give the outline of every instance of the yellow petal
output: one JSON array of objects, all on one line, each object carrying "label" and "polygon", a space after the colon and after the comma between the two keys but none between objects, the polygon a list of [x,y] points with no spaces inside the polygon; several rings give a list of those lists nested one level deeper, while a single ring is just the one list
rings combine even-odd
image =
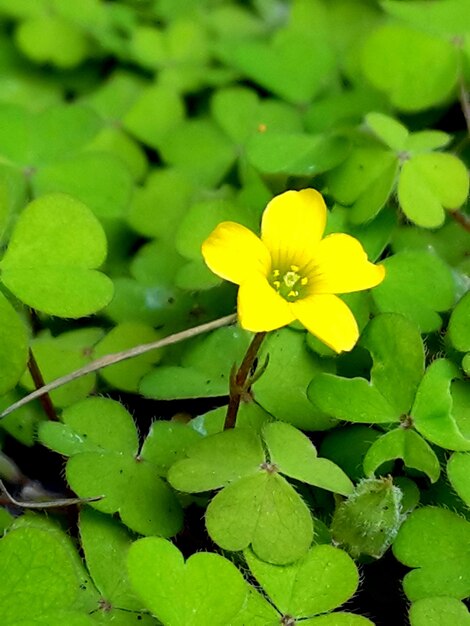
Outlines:
[{"label": "yellow petal", "polygon": [[348,351],[352,349],[357,341],[359,333],[356,321],[352,313],[345,303],[336,296],[327,294],[313,295],[289,304],[296,318],[313,334],[324,343],[337,352]]},{"label": "yellow petal", "polygon": [[367,256],[360,242],[352,236],[338,233],[330,235],[320,242],[315,253],[309,285],[312,293],[323,294],[346,293],[368,289],[381,283],[385,276],[385,266],[372,264],[367,260]]},{"label": "yellow petal", "polygon": [[288,191],[272,199],[268,204],[264,212],[262,220],[261,237],[271,253],[273,261],[273,267],[287,268],[292,264],[301,266],[309,261],[324,232],[326,222],[327,210],[322,195],[314,189],[305,189],[300,191]]},{"label": "yellow petal", "polygon": [[295,317],[289,306],[288,302],[281,297],[269,284],[267,280],[261,275],[253,277],[247,282],[241,284],[238,294],[238,317],[241,326],[247,330],[255,332],[269,331],[277,329],[294,321]]},{"label": "yellow petal", "polygon": [[202,253],[205,261],[210,270],[222,278],[238,284],[250,279],[253,274],[262,274],[267,275],[271,267],[271,260],[268,250],[261,240],[251,231],[245,227],[235,222],[221,222],[202,244]]}]

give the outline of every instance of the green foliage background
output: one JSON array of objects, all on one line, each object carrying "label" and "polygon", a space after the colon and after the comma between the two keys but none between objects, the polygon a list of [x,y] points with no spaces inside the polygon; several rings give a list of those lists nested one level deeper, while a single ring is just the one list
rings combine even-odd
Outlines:
[{"label": "green foliage background", "polygon": [[[68,383],[50,394],[60,421],[48,421],[39,404],[29,404],[0,420],[1,447],[23,451],[25,457],[0,456],[0,477],[24,500],[22,464],[39,446],[63,457],[67,484],[81,498],[105,496],[81,509],[78,525],[63,515],[26,512],[11,506],[0,509],[0,620],[3,626],[60,625],[266,626],[296,623],[317,626],[364,626],[387,622],[349,601],[360,588],[360,570],[385,555],[409,568],[403,581],[411,626],[470,625],[466,601],[470,596],[470,216],[467,209],[470,111],[470,0],[115,0],[0,0],[0,406],[3,410],[35,386],[27,366],[31,350],[46,383],[102,356],[155,340],[235,311],[236,289],[208,272],[200,253],[201,243],[221,220],[234,220],[256,230],[268,199],[284,190],[314,187],[323,193],[329,206],[328,232],[349,232],[361,241],[371,260],[386,265],[386,280],[372,291],[343,297],[358,319],[362,337],[353,352],[337,356],[297,324],[269,334],[259,358],[269,363],[240,409],[236,429],[222,431],[230,371],[243,357],[251,334],[232,326],[131,359]],[[191,416],[131,415],[117,399],[120,393],[162,401],[185,401]],[[203,543],[193,530],[194,510],[205,526]]]}]

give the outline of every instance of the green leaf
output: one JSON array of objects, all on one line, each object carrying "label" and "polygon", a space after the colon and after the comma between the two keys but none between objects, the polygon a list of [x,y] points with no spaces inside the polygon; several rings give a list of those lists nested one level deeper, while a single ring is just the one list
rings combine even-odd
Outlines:
[{"label": "green leaf", "polygon": [[467,170],[463,162],[453,155],[441,153],[425,153],[416,155],[403,164],[398,183],[398,197],[401,208],[407,217],[413,222],[420,226],[427,228],[436,228],[444,224],[445,214],[444,209],[456,210],[467,198],[469,187],[469,182]]},{"label": "green leaf", "polygon": [[[92,347],[102,338],[104,331],[99,328],[82,328],[63,333],[56,337],[52,337],[48,331],[43,331],[31,342],[31,349],[46,384],[84,366],[91,361]],[[51,399],[56,406],[61,408],[82,400],[94,390],[97,374],[91,373],[67,384],[50,393]],[[29,372],[25,372],[20,383],[30,391],[36,388]]]},{"label": "green leaf", "polygon": [[397,559],[409,567],[417,568],[405,575],[403,584],[406,595],[412,601],[439,596],[447,596],[459,599],[467,598],[470,594],[470,523],[449,510],[435,507],[425,507],[415,510],[402,526],[393,546],[393,551]]},{"label": "green leaf", "polygon": [[[162,350],[153,350],[144,354],[100,370],[101,377],[116,389],[131,392],[138,392],[140,379],[151,369],[153,365],[161,359]],[[114,328],[102,339],[95,346],[93,350],[93,358],[97,359],[106,355],[122,351],[143,344],[154,342],[162,336],[149,326],[133,322],[129,322],[118,325]]]},{"label": "green leaf", "polygon": [[407,139],[405,146],[405,151],[411,153],[419,153],[434,150],[445,147],[451,140],[451,136],[448,134],[438,130],[424,130],[412,133],[411,133]]},{"label": "green leaf", "polygon": [[283,614],[303,618],[330,611],[347,601],[355,592],[359,583],[359,577],[357,569],[352,559],[343,551],[329,545],[318,545],[311,547],[308,553],[299,560],[291,565],[277,566],[261,560],[249,550],[244,553],[250,570],[278,610]]},{"label": "green leaf", "polygon": [[[235,44],[231,43],[221,48],[223,58],[263,88],[267,89],[284,99],[294,104],[307,104],[328,81],[333,64],[333,58],[332,51],[325,40],[324,33],[317,32],[317,37],[312,38],[310,31],[294,28],[287,28],[278,31],[269,44],[256,41],[240,41]],[[306,58],[310,59],[309,63],[304,62]]]},{"label": "green leaf", "polygon": [[370,382],[362,378],[346,378],[328,374],[320,374],[314,377],[308,389],[308,395],[312,402],[328,414],[341,419],[362,423],[384,423],[397,421],[400,415],[408,411],[412,402],[424,368],[424,351],[418,328],[400,315],[386,314],[375,317],[367,326],[361,339],[361,344],[368,349],[373,360],[370,376]]},{"label": "green leaf", "polygon": [[400,428],[391,431],[383,435],[375,441],[369,449],[364,459],[364,470],[367,476],[371,476],[384,462],[396,459],[402,459],[406,467],[414,468],[423,472],[428,476],[432,483],[438,480],[440,473],[440,466],[438,458],[430,446],[418,434],[411,430]]},{"label": "green leaf", "polygon": [[[173,166],[192,182],[199,185],[216,186],[228,172],[235,159],[235,151],[230,141],[212,121],[202,118],[183,122],[162,139],[159,146],[164,162],[169,165]],[[196,153],[197,159],[193,158]]]},{"label": "green leaf", "polygon": [[263,595],[250,585],[248,589],[248,595],[244,605],[240,612],[231,620],[229,626],[246,626],[247,623],[251,626],[277,626],[280,617],[278,611],[267,601]]},{"label": "green leaf", "polygon": [[397,157],[393,152],[374,146],[360,146],[353,149],[349,157],[338,167],[333,170],[328,176],[329,189],[333,196],[340,204],[350,206],[349,217],[350,221],[355,224],[361,224],[375,217],[385,204],[393,190],[399,166]]},{"label": "green leaf", "polygon": [[295,561],[305,554],[313,540],[313,522],[309,509],[293,488],[281,476],[268,470],[247,476],[228,486],[218,493],[209,504],[206,513],[206,527],[211,538],[223,549],[234,551],[242,550],[250,546],[258,557],[266,561],[279,565]]},{"label": "green leaf", "polygon": [[[417,250],[400,252],[384,260],[383,264],[386,269],[385,280],[372,291],[372,296],[380,312],[393,312],[401,314],[418,324],[423,332],[431,332],[440,329],[442,321],[438,313],[450,309],[454,303],[455,287],[453,277],[447,264],[430,252]],[[434,288],[436,284],[440,284],[438,290]]]},{"label": "green leaf", "polygon": [[86,204],[99,218],[117,218],[122,216],[128,207],[132,193],[133,183],[130,173],[121,160],[112,154],[108,153],[90,151],[53,163],[42,168],[33,176],[32,183],[36,195],[60,192],[70,195]]},{"label": "green leaf", "polygon": [[345,378],[326,373],[317,375],[308,387],[308,396],[313,403],[326,413],[334,417],[357,423],[383,423],[394,422],[398,420],[399,414],[388,402],[376,387],[363,378]]},{"label": "green leaf", "polygon": [[148,146],[159,149],[165,137],[175,129],[183,120],[185,111],[182,99],[173,89],[160,85],[153,85],[143,90],[122,119],[123,127],[138,139]]},{"label": "green leaf", "polygon": [[28,348],[29,340],[26,325],[16,312],[4,295],[0,291],[0,396],[14,387],[20,378],[28,362]]},{"label": "green leaf", "polygon": [[177,170],[171,169],[157,169],[150,174],[142,188],[136,188],[132,198],[127,217],[130,226],[140,234],[149,237],[160,237],[169,240],[173,238],[189,206],[194,190],[193,184],[189,182],[187,178]]},{"label": "green leaf", "polygon": [[453,401],[451,393],[451,383],[453,379],[459,377],[459,373],[455,365],[444,359],[437,359],[427,369],[417,392],[415,401],[411,411],[414,427],[428,440],[446,449],[461,451],[470,450],[470,441],[460,429],[453,412]]},{"label": "green leaf", "polygon": [[202,626],[209,624],[216,626],[225,626],[240,610],[245,600],[248,590],[246,582],[233,564],[220,555],[202,552],[193,555],[185,562],[179,550],[169,542],[155,537],[151,537],[137,540],[129,550],[128,563],[129,577],[136,591],[145,603],[146,607],[166,626]]},{"label": "green leaf", "polygon": [[272,422],[263,427],[263,436],[269,452],[270,462],[276,465],[280,472],[290,477],[327,490],[344,495],[349,495],[353,490],[353,486],[350,480],[339,467],[327,459],[318,458],[315,448],[307,436],[289,424],[280,422]]},{"label": "green leaf", "polygon": [[81,543],[85,555],[87,567],[99,592],[112,605],[111,614],[116,606],[131,611],[138,611],[144,608],[142,603],[136,596],[128,579],[126,564],[128,551],[132,543],[132,537],[125,527],[111,517],[89,508],[86,508],[80,512],[79,524]]},{"label": "green leaf", "polygon": [[469,323],[470,317],[470,293],[468,293],[461,298],[452,312],[450,318],[448,328],[448,335],[453,346],[458,350],[462,352],[470,351],[470,327]]},{"label": "green leaf", "polygon": [[266,370],[253,386],[256,400],[263,408],[278,419],[285,421],[305,430],[327,430],[332,424],[332,420],[310,403],[307,397],[307,387],[312,378],[322,371],[332,371],[334,367],[333,363],[320,358],[310,352],[305,343],[306,334],[289,329],[284,329],[270,333],[261,348],[259,360],[262,364],[269,354],[269,362]]},{"label": "green leaf", "polygon": [[327,171],[339,165],[346,157],[349,147],[349,142],[342,136],[314,135],[272,132],[265,132],[253,135],[247,144],[246,151],[248,160],[256,169],[265,174],[286,174],[294,176],[313,176]]},{"label": "green leaf", "polygon": [[30,19],[21,22],[15,33],[15,40],[20,50],[33,61],[40,64],[51,63],[61,69],[68,69],[79,65],[87,56],[89,49],[89,45],[84,33],[69,22],[62,19],[58,16],[52,15],[46,15]]},{"label": "green leaf", "polygon": [[417,326],[400,315],[392,314],[384,314],[376,317],[369,322],[360,340],[360,345],[365,347],[370,353],[373,361],[370,376],[373,384],[398,412],[405,413],[409,410],[415,396],[416,390],[424,372],[424,363],[425,359],[423,343]]},{"label": "green leaf", "polygon": [[177,490],[188,493],[201,492],[219,488],[229,484],[244,476],[258,473],[261,466],[265,459],[262,445],[258,436],[253,430],[237,428],[212,435],[198,441],[187,450],[188,458],[177,462],[169,469],[168,478],[171,485]]},{"label": "green leaf", "polygon": [[447,464],[447,475],[452,486],[461,499],[469,506],[470,504],[470,482],[469,478],[470,456],[468,453],[456,452],[450,458]]},{"label": "green leaf", "polygon": [[[80,596],[86,594],[79,588],[83,581],[76,568],[76,562],[70,553],[70,548],[66,543],[70,540],[64,533],[45,528],[21,527],[9,532],[0,542],[0,556],[4,578],[0,593],[0,610],[2,617],[2,623],[6,626],[13,626],[17,624],[51,624],[66,623],[75,626],[91,626],[93,622],[86,613],[93,607],[83,605]],[[19,603],[17,594],[20,588],[24,602]]]},{"label": "green leaf", "polygon": [[336,543],[345,547],[355,559],[363,554],[378,558],[382,556],[394,540],[402,522],[401,509],[402,491],[392,483],[392,477],[378,479],[365,479],[358,484],[354,493],[338,505],[335,511],[331,525],[332,536]]},{"label": "green leaf", "polygon": [[92,503],[93,508],[106,513],[119,513],[122,520],[129,528],[143,534],[170,536],[179,531],[182,521],[181,509],[172,491],[160,478],[158,468],[138,453],[138,442],[136,428],[130,415],[117,401],[101,398],[90,398],[67,408],[63,415],[64,425],[49,422],[42,425],[39,434],[40,440],[49,447],[71,456],[66,465],[66,477],[72,489],[81,497],[104,496],[102,500]]},{"label": "green leaf", "polygon": [[435,596],[437,597],[424,598],[413,603],[410,608],[409,614],[411,626],[447,626],[449,622],[463,626],[470,626],[470,615],[468,610],[464,603],[452,598]]},{"label": "green leaf", "polygon": [[25,304],[51,315],[76,318],[93,313],[104,307],[112,298],[112,282],[105,276],[94,269],[104,262],[106,251],[106,241],[102,227],[86,206],[71,197],[60,194],[51,194],[31,202],[22,213],[18,220],[7,250],[0,264],[2,282]]},{"label": "green leaf", "polygon": [[448,35],[453,36],[468,34],[467,10],[466,3],[459,0],[447,0],[430,3],[422,0],[408,4],[392,0],[385,0],[380,4],[387,13],[419,29],[442,35]]},{"label": "green leaf", "polygon": [[169,422],[163,421],[154,421],[142,447],[141,456],[150,462],[157,468],[159,475],[166,477],[169,469],[172,465],[186,457],[189,449],[192,445],[199,441],[201,436],[197,430],[189,425],[184,424],[174,421]]},{"label": "green leaf", "polygon": [[[399,109],[408,112],[420,111],[444,102],[455,87],[458,73],[458,61],[457,50],[450,42],[398,24],[386,24],[374,30],[366,40],[363,51],[362,64],[365,75],[374,87],[387,93],[393,105]],[[413,49],[413,55],[408,54]]]},{"label": "green leaf", "polygon": [[404,149],[409,135],[407,128],[396,120],[388,116],[381,113],[368,113],[365,118],[367,124],[379,139],[381,139],[391,150],[400,151]]}]

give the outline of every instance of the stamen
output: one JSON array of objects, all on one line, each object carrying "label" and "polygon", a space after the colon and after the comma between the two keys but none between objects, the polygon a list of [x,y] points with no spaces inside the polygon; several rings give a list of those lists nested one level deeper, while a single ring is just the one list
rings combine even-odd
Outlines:
[{"label": "stamen", "polygon": [[300,268],[298,267],[300,266],[294,265],[290,265],[291,270],[294,272],[298,272]]},{"label": "stamen", "polygon": [[288,297],[297,297],[299,294],[299,292],[295,290],[296,291],[292,290],[288,293]]},{"label": "stamen", "polygon": [[276,278],[280,276],[280,271],[279,269],[275,269],[274,271],[273,269],[273,276]]},{"label": "stamen", "polygon": [[307,277],[303,277],[300,282],[302,286],[303,286],[307,285],[308,281],[308,278]]},{"label": "stamen", "polygon": [[273,281],[273,285],[278,291],[280,287],[281,286],[281,282],[279,281]]}]

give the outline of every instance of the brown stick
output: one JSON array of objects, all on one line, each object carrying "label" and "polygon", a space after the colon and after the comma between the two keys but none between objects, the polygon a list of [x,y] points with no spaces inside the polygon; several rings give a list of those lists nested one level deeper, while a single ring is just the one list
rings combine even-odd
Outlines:
[{"label": "brown stick", "polygon": [[235,376],[230,380],[230,394],[226,417],[224,425],[224,430],[234,428],[242,395],[245,391],[245,385],[256,357],[259,349],[267,333],[265,332],[256,333]]},{"label": "brown stick", "polygon": [[458,211],[451,211],[450,214],[453,218],[462,228],[468,232],[470,232],[470,218],[469,218],[460,212]]},{"label": "brown stick", "polygon": [[[32,378],[36,390],[37,390],[45,386],[45,382],[37,362],[30,347],[29,352],[28,369]],[[46,393],[39,398],[44,411],[50,421],[58,421],[58,417],[50,397],[48,393]]]},{"label": "brown stick", "polygon": [[234,323],[236,320],[236,314],[232,314],[169,336],[151,343],[143,344],[137,346],[120,352],[107,355],[96,360],[77,370],[55,380],[41,387],[20,400],[11,405],[0,414],[1,419],[21,407],[51,391],[92,372],[102,369],[111,365],[147,352],[156,349],[171,345],[221,327]]}]

